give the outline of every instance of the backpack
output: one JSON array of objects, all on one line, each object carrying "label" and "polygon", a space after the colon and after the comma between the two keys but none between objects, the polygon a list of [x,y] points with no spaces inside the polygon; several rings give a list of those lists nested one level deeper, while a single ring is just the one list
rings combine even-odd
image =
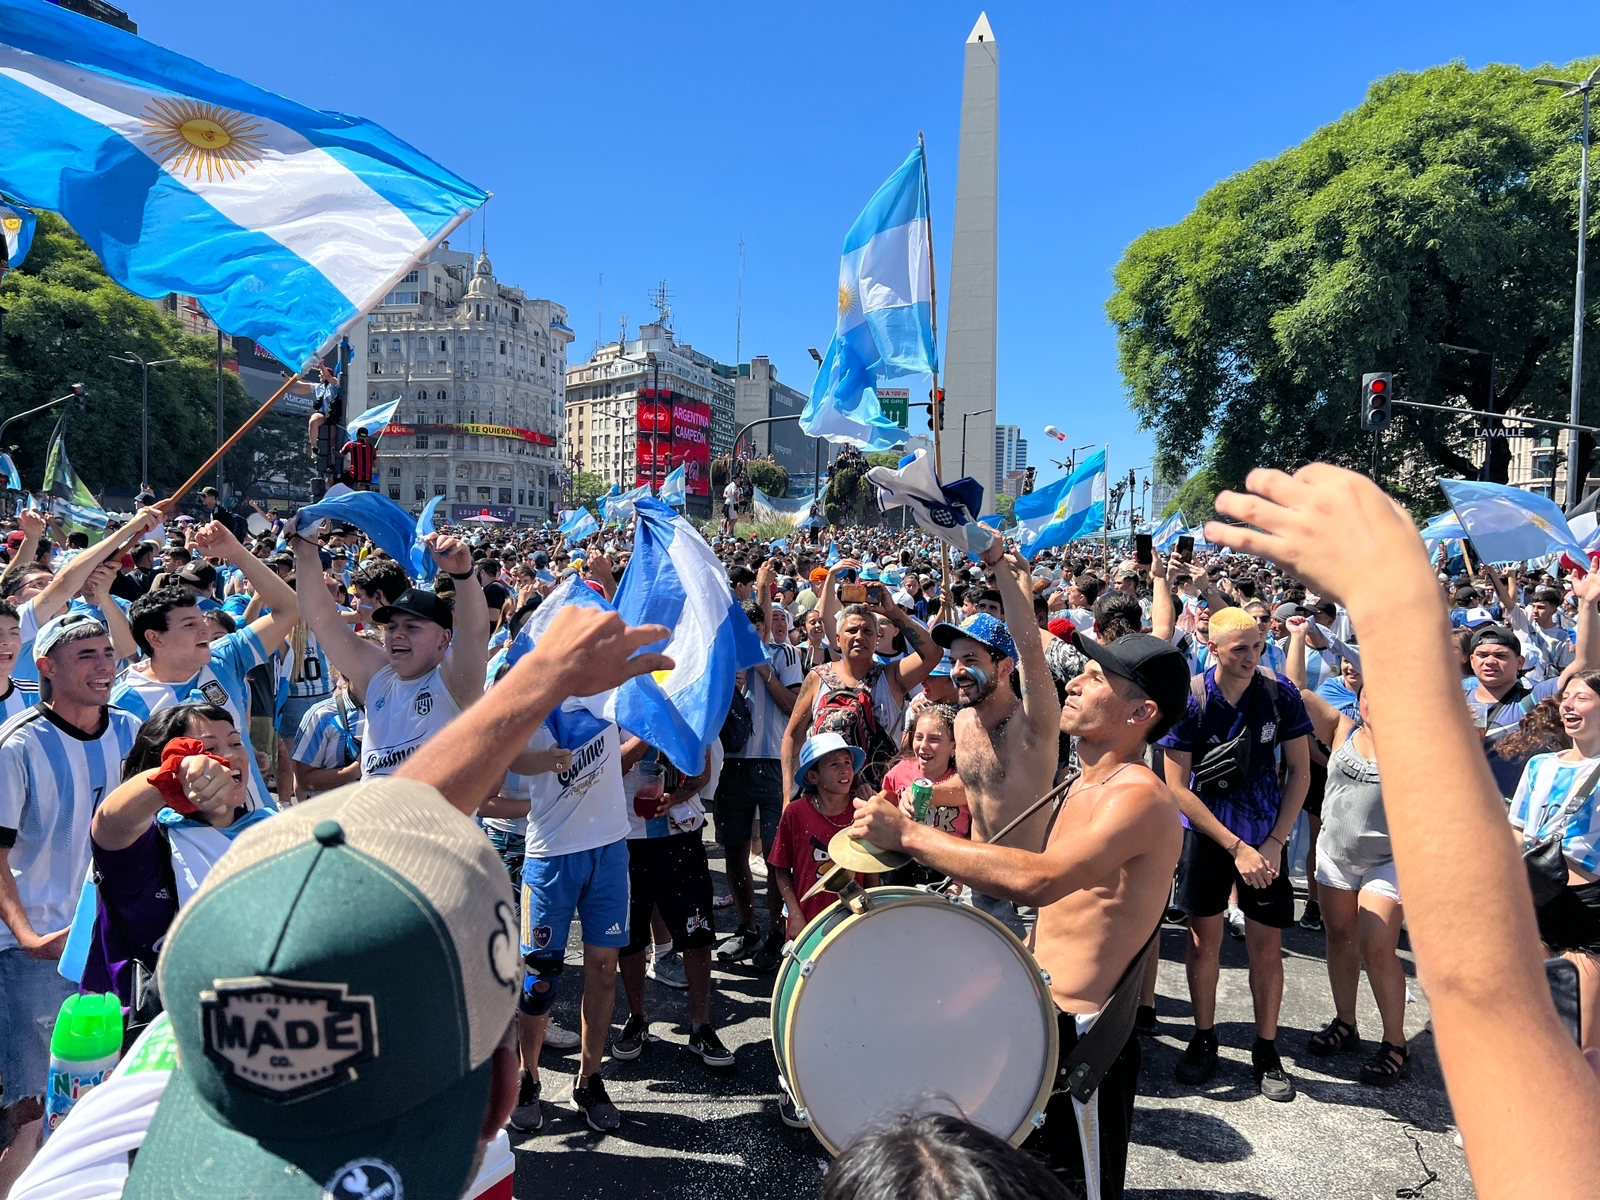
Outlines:
[{"label": "backpack", "polygon": [[740,689],[734,688],[729,710],[719,734],[719,739],[726,755],[736,755],[744,749],[753,732],[753,714],[748,700]]},{"label": "backpack", "polygon": [[879,786],[890,762],[898,751],[893,739],[882,727],[876,717],[872,695],[883,668],[876,663],[860,687],[845,684],[830,664],[816,668],[823,691],[817,702],[811,733],[838,732],[850,745],[860,747],[867,756],[862,773],[874,789]]},{"label": "backpack", "polygon": [[[1251,738],[1247,714],[1241,714],[1241,726],[1236,734],[1208,751],[1192,766],[1192,786],[1196,792],[1226,793],[1243,784],[1248,778],[1251,759]],[[1274,712],[1275,720],[1282,721],[1279,712],[1279,687],[1275,673],[1268,667],[1258,667],[1258,673],[1262,679]],[[1191,676],[1190,686],[1191,695],[1199,705],[1203,716],[1208,701],[1205,674]]]}]

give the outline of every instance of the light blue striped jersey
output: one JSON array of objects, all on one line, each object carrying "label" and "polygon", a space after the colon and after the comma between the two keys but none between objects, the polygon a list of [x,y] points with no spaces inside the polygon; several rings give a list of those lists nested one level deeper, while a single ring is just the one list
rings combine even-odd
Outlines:
[{"label": "light blue striped jersey", "polygon": [[[1509,810],[1509,819],[1513,827],[1523,831],[1525,841],[1530,843],[1552,836],[1556,831],[1552,822],[1577,788],[1581,787],[1600,762],[1600,758],[1568,761],[1555,752],[1533,756],[1526,765]],[[1591,875],[1600,872],[1600,814],[1596,805],[1597,786],[1567,821],[1563,835],[1563,851],[1570,860],[1579,864]]]},{"label": "light blue striped jersey", "polygon": [[335,695],[315,705],[307,711],[302,719],[292,750],[293,761],[315,768],[343,768],[360,757],[360,744],[364,729],[364,711],[346,696],[342,716],[339,696]]},{"label": "light blue striped jersey", "polygon": [[37,686],[39,676],[34,657],[33,648],[40,623],[35,615],[35,600],[31,599],[18,607],[21,643],[12,671],[12,678],[20,682],[26,682]]},{"label": "light blue striped jersey", "polygon": [[305,654],[301,670],[302,679],[296,682],[292,677],[295,664],[289,643],[274,654],[277,665],[277,689],[280,705],[283,697],[311,698],[331,695],[334,684],[327,662],[314,633],[308,629],[306,633]]},{"label": "light blue striped jersey", "polygon": [[122,672],[112,690],[110,703],[133,714],[141,721],[171,705],[199,700],[223,707],[232,715],[251,763],[250,809],[278,807],[265,786],[250,738],[250,694],[245,674],[268,659],[258,637],[248,626],[211,642],[211,660],[193,679],[180,683],[167,683],[154,680],[130,667]]},{"label": "light blue striped jersey", "polygon": [[6,681],[8,689],[4,695],[0,697],[0,724],[10,720],[38,702],[39,697],[37,684],[20,681],[13,677]]},{"label": "light blue striped jersey", "polygon": [[[69,927],[90,862],[89,824],[97,804],[120,782],[123,759],[130,750],[140,722],[134,715],[112,708],[104,711],[104,727],[91,736],[66,722],[45,705],[37,705],[0,725],[0,827],[17,832],[8,858],[20,899],[34,932],[48,934]],[[11,930],[0,923],[0,951],[19,945]]]}]

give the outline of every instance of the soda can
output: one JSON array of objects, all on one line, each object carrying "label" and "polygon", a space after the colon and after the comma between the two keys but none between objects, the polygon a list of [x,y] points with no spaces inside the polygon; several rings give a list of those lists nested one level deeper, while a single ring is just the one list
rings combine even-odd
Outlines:
[{"label": "soda can", "polygon": [[910,785],[910,792],[914,819],[919,823],[927,823],[932,797],[932,784],[930,780],[923,778],[915,781]]}]

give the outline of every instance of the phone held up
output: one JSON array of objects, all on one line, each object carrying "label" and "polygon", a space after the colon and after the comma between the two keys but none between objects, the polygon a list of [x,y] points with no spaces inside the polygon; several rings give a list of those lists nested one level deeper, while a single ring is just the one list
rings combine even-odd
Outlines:
[{"label": "phone held up", "polygon": [[1135,534],[1135,562],[1142,566],[1149,566],[1153,564],[1153,539],[1151,534]]},{"label": "phone held up", "polygon": [[1176,557],[1185,562],[1193,562],[1194,540],[1193,535],[1182,535],[1176,540]]}]

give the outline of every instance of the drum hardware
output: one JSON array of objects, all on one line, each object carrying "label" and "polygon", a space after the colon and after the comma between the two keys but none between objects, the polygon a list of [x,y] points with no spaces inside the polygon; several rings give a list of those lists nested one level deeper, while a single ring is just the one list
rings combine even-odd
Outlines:
[{"label": "drum hardware", "polygon": [[851,838],[847,828],[834,835],[829,841],[828,852],[830,859],[836,864],[856,873],[866,874],[887,872],[906,865],[911,862],[910,856],[898,851],[883,850],[867,840]]}]

